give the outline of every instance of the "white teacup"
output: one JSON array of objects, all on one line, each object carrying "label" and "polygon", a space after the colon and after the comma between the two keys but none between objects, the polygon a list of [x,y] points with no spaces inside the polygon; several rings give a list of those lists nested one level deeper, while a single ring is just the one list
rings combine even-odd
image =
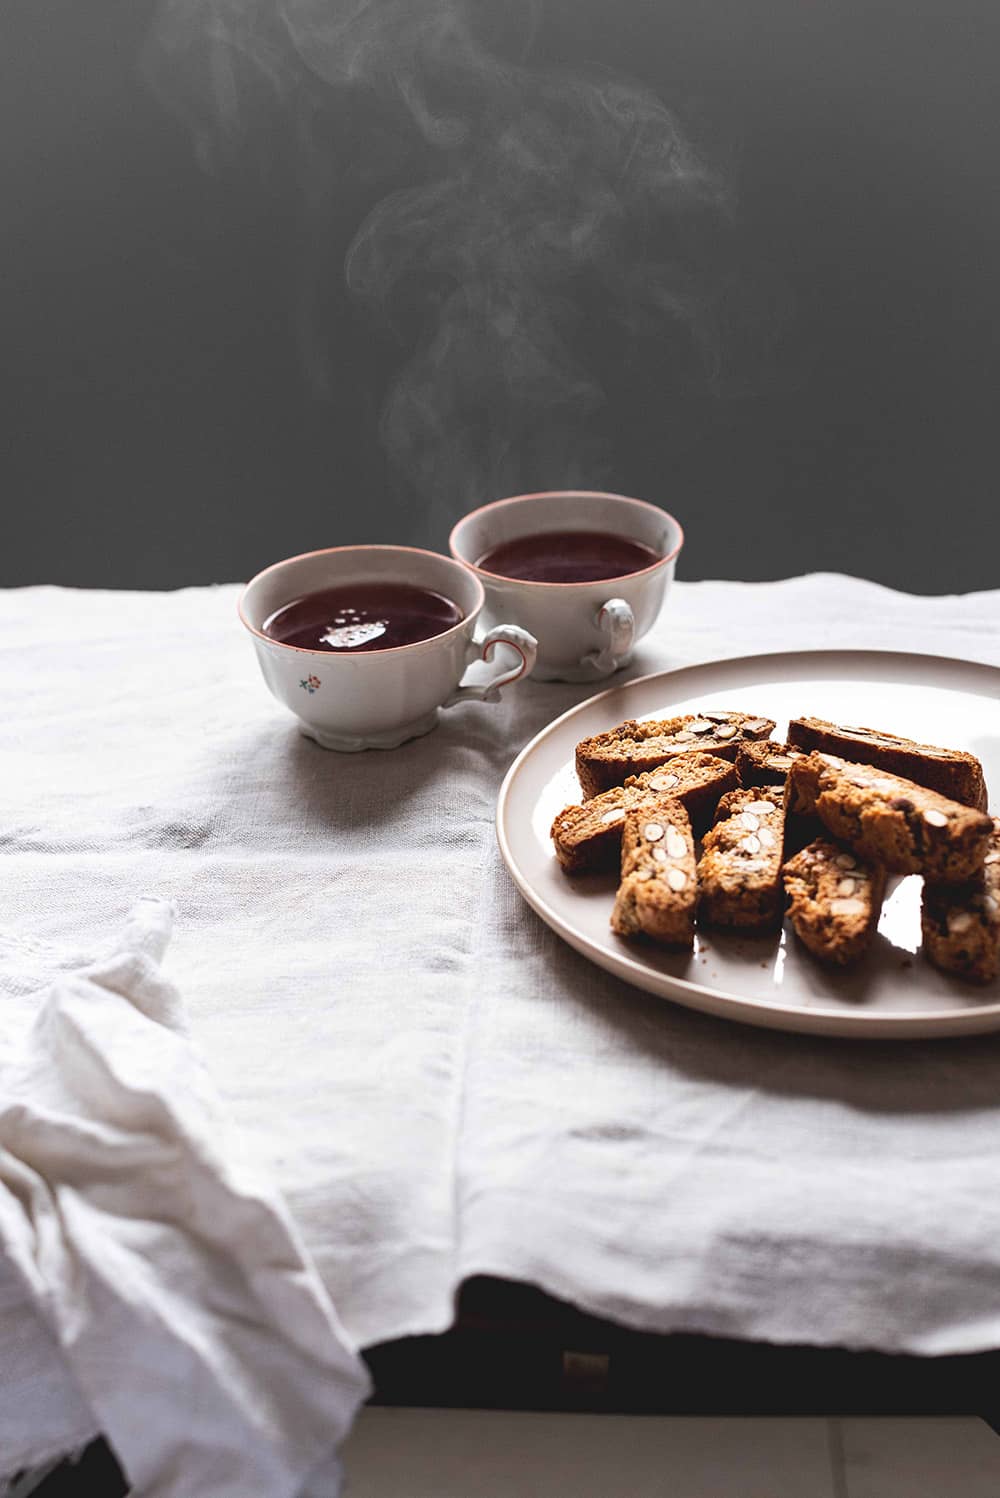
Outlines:
[{"label": "white teacup", "polygon": [[[476,573],[486,589],[485,622],[508,617],[531,632],[538,642],[535,679],[580,682],[606,677],[629,662],[635,644],[649,631],[662,607],[684,539],[680,523],[655,505],[623,496],[589,491],[556,491],[502,499],[469,513],[454,527],[450,539],[450,553]],[[637,572],[595,582],[556,582],[515,579],[482,569],[478,561],[499,544],[557,531],[608,532],[640,543],[655,554],[657,561]]]},{"label": "white teacup", "polygon": [[[440,708],[471,700],[497,702],[502,688],[533,671],[537,642],[523,629],[498,623],[476,642],[472,639],[484,602],[484,589],[475,574],[446,556],[407,547],[362,545],[327,549],[294,557],[268,567],[248,583],[239,602],[239,618],[250,632],[264,678],[272,694],[299,718],[302,731],[325,748],[349,752],[372,748],[393,748],[434,728]],[[364,652],[314,650],[280,642],[264,632],[264,623],[281,607],[308,594],[340,584],[406,583],[444,595],[462,611],[461,621],[441,633],[415,643]],[[510,645],[519,653],[516,665],[501,671],[486,684],[461,685],[468,664],[491,656],[497,643]]]}]

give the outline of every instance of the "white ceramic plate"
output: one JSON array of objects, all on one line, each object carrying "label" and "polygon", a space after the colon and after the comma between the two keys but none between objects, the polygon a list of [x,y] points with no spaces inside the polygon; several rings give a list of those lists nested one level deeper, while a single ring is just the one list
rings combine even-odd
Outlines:
[{"label": "white ceramic plate", "polygon": [[743,710],[776,719],[775,738],[782,738],[790,716],[807,715],[874,726],[923,741],[970,750],[982,760],[994,807],[1000,806],[1000,669],[926,655],[856,651],[769,654],[723,661],[642,678],[597,695],[558,718],[526,745],[506,776],[498,801],[497,826],[502,855],[523,895],[548,925],[585,956],[632,984],[695,1009],[761,1026],[828,1035],[892,1038],[956,1035],[1000,1029],[1000,981],[979,989],[937,972],[920,955],[919,878],[892,879],[873,949],[855,970],[841,974],[824,970],[802,950],[787,926],[780,937],[754,938],[710,930],[697,938],[693,955],[622,940],[609,930],[615,883],[613,875],[568,879],[558,867],[548,834],[553,818],[563,806],[581,799],[573,765],[576,742],[625,720],[727,709]]}]

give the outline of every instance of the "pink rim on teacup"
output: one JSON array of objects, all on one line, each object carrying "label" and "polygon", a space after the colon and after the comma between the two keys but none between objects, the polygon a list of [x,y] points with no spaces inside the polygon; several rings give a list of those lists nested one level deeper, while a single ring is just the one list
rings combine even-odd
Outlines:
[{"label": "pink rim on teacup", "polygon": [[[252,625],[247,619],[243,606],[249,589],[263,578],[284,567],[313,557],[354,552],[402,552],[430,557],[438,561],[452,561],[472,572],[458,557],[447,557],[423,548],[375,543],[322,548],[283,559],[263,569],[247,582],[237,603],[237,611],[241,622],[251,634],[280,649],[313,655],[329,656],[330,653],[293,645],[279,640]],[[404,651],[418,650],[433,644],[462,629],[467,622],[470,613],[478,614],[485,602],[485,592],[478,577],[472,577],[479,594],[473,609],[469,611],[454,625],[427,639],[403,645],[387,647],[377,652],[380,657],[396,655]],[[507,642],[519,649],[513,642]]]}]

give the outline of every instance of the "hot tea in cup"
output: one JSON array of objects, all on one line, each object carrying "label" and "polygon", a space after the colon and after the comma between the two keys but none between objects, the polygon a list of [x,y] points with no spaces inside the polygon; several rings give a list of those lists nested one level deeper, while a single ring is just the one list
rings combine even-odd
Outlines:
[{"label": "hot tea in cup", "polygon": [[650,629],[662,607],[684,539],[679,522],[657,506],[623,496],[589,491],[559,491],[498,500],[466,515],[451,532],[451,555],[465,563],[483,582],[487,600],[484,618],[514,619],[539,640],[536,677],[545,680],[586,681],[606,676],[628,663],[635,643]]},{"label": "hot tea in cup", "polygon": [[[303,731],[326,748],[348,751],[394,747],[435,727],[440,710],[468,700],[498,702],[501,688],[530,673],[537,643],[529,633],[513,625],[497,624],[478,640],[472,639],[485,599],[481,583],[470,570],[450,558],[410,547],[351,546],[315,552],[280,562],[258,574],[246,587],[239,605],[240,618],[251,634],[261,669],[271,693],[298,717]],[[463,673],[472,662],[491,658],[498,645],[513,647],[516,659],[486,683],[462,684]]]},{"label": "hot tea in cup", "polygon": [[476,566],[483,571],[525,581],[552,583],[572,583],[609,580],[634,573],[655,565],[661,559],[652,548],[623,536],[604,531],[553,530],[502,542],[489,548],[477,560]]},{"label": "hot tea in cup", "polygon": [[381,582],[355,583],[315,591],[282,606],[263,623],[264,632],[279,642],[305,649],[354,653],[383,650],[414,644],[441,634],[461,622],[463,615],[457,604],[442,594],[407,583]]}]

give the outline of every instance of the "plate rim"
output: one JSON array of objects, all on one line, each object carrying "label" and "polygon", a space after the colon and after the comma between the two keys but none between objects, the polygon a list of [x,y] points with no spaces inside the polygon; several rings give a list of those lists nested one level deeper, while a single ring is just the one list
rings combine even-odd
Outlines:
[{"label": "plate rim", "polygon": [[799,1009],[775,1002],[746,998],[652,970],[629,953],[614,953],[568,923],[525,878],[507,838],[505,819],[512,789],[527,758],[568,721],[613,695],[699,670],[822,658],[901,660],[933,666],[961,666],[992,674],[1000,687],[1000,667],[968,658],[924,652],[849,648],[763,652],[710,659],[644,675],[610,687],[578,702],[549,722],[524,745],[507,770],[498,793],[494,826],[502,859],[522,897],[560,938],[589,960],[634,987],[693,1010],[757,1027],[793,1033],[817,1034],[837,1039],[957,1038],[1000,1029],[1000,1001],[971,1009],[967,1014],[955,1010],[894,1014],[884,1012],[852,1013],[826,1008]]}]

